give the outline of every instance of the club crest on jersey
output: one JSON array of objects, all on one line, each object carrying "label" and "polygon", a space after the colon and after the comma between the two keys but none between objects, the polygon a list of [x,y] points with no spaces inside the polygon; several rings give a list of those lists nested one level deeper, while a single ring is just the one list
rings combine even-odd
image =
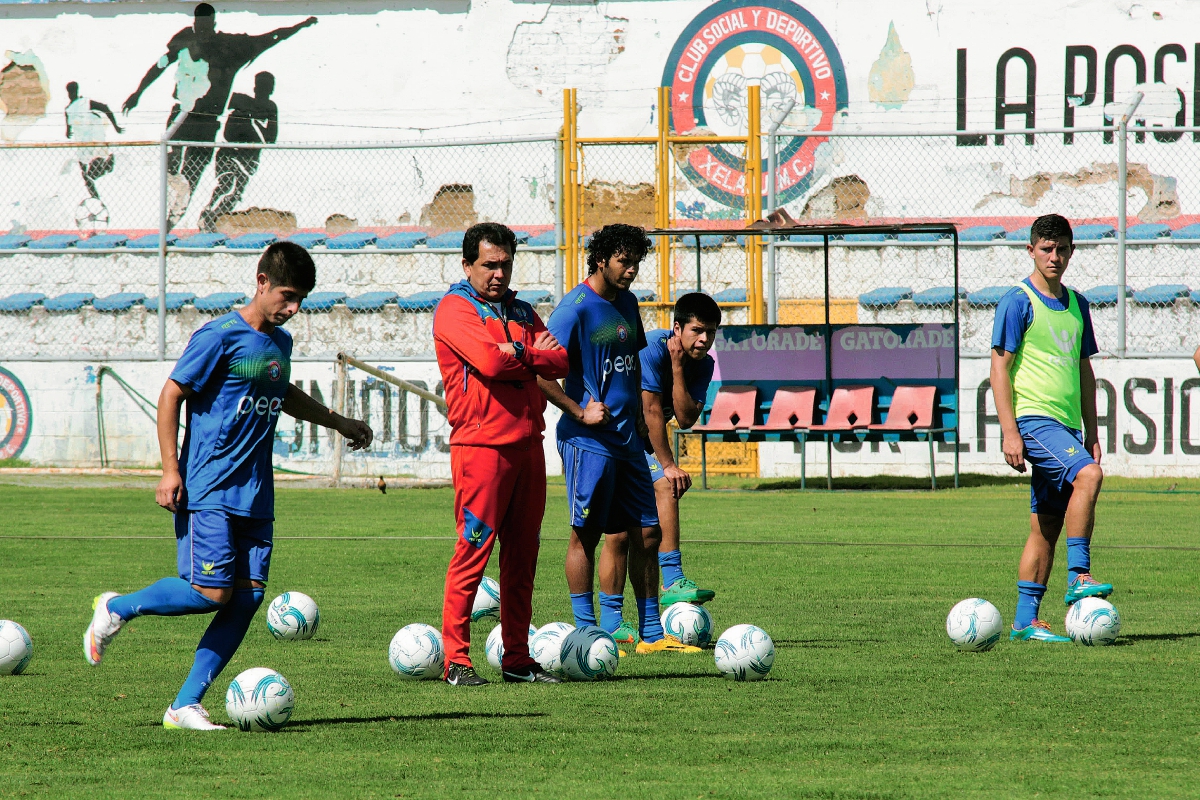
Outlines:
[{"label": "club crest on jersey", "polygon": [[278,361],[272,360],[267,367],[267,375],[271,381],[275,381],[279,380],[282,374],[282,368]]},{"label": "club crest on jersey", "polygon": [[616,329],[617,335],[619,341],[623,342],[627,341],[628,337],[628,331],[627,327],[623,324],[618,324]]}]

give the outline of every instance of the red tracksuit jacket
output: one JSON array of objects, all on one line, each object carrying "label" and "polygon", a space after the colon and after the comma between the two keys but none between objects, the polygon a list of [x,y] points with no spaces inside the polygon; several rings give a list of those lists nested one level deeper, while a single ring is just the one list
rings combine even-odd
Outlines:
[{"label": "red tracksuit jacket", "polygon": [[[495,306],[481,299],[466,279],[451,287],[436,308],[433,325],[436,355],[442,376],[451,429],[450,445],[505,446],[540,441],[544,426],[545,397],[537,386],[536,376],[554,380],[567,376],[569,367],[567,349],[541,350],[533,348],[535,337],[547,328],[531,306],[511,291]],[[500,351],[496,343],[521,342],[525,349],[520,359]],[[508,325],[496,313],[501,308]]]}]

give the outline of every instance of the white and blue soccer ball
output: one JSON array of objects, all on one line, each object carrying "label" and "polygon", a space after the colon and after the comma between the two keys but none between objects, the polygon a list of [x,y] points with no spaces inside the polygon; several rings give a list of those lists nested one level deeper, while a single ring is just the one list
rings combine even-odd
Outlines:
[{"label": "white and blue soccer ball", "polygon": [[561,655],[563,641],[568,634],[575,630],[575,626],[560,622],[552,622],[540,628],[530,641],[530,654],[544,670],[559,677],[563,675],[561,668]]},{"label": "white and blue soccer ball", "polygon": [[717,669],[726,678],[738,681],[750,681],[762,679],[771,671],[775,656],[775,647],[769,635],[761,628],[748,624],[740,624],[727,629],[716,642],[714,656]]},{"label": "white and blue soccer ball", "polygon": [[956,604],[949,613],[946,622],[946,631],[953,644],[962,652],[981,652],[991,650],[1000,639],[1004,624],[998,609],[989,601],[979,598],[969,598]]},{"label": "white and blue soccer ball", "polygon": [[477,622],[489,616],[499,621],[500,601],[500,586],[494,579],[484,576],[481,581],[476,593],[471,614],[471,622]]},{"label": "white and blue soccer ball", "polygon": [[713,621],[709,612],[702,606],[686,602],[677,602],[668,607],[661,617],[661,623],[665,633],[676,637],[684,644],[701,647],[710,643],[713,633]]},{"label": "white and blue soccer ball", "polygon": [[618,645],[611,635],[599,627],[588,625],[577,629],[567,634],[563,639],[560,655],[560,669],[567,678],[574,681],[591,681],[613,677],[617,669],[619,661]]},{"label": "white and blue soccer ball", "polygon": [[1098,597],[1085,597],[1074,603],[1068,611],[1065,620],[1065,627],[1070,638],[1077,643],[1089,646],[1109,645],[1118,637],[1121,625],[1119,613],[1111,603]]},{"label": "white and blue soccer ball", "polygon": [[311,638],[316,632],[320,621],[319,610],[314,600],[304,593],[291,591],[277,596],[269,605],[266,616],[268,630],[276,639],[287,640],[303,640]]},{"label": "white and blue soccer ball", "polygon": [[32,640],[24,627],[12,620],[0,620],[0,675],[14,675],[22,673],[31,660],[33,653]]},{"label": "white and blue soccer ball", "polygon": [[388,653],[389,662],[394,671],[403,679],[414,680],[441,678],[443,674],[445,657],[443,640],[441,632],[432,626],[421,623],[413,623],[400,629],[391,640]]},{"label": "white and blue soccer ball", "polygon": [[242,731],[277,731],[288,722],[293,713],[295,696],[292,687],[281,674],[269,668],[258,667],[246,670],[232,680],[226,694],[226,711],[231,721]]},{"label": "white and blue soccer ball", "polygon": [[[488,663],[498,671],[502,669],[502,662],[504,651],[501,625],[496,625],[488,635],[485,646],[485,652]],[[537,633],[537,629],[530,624],[528,631],[530,644]]]}]

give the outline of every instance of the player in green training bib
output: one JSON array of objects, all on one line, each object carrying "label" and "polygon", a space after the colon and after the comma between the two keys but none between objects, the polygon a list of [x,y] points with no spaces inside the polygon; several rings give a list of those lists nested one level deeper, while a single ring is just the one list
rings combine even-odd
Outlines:
[{"label": "player in green training bib", "polygon": [[1018,472],[1025,472],[1027,461],[1031,468],[1031,530],[1018,567],[1018,601],[1010,640],[1065,643],[1070,639],[1057,635],[1037,616],[1053,565],[1055,547],[1062,530],[1066,527],[1069,582],[1064,601],[1068,606],[1087,596],[1107,597],[1113,590],[1113,585],[1096,581],[1090,574],[1090,545],[1095,519],[1095,508],[1103,479],[1097,429],[1094,374],[1088,359],[1098,352],[1086,298],[1060,283],[1075,249],[1069,221],[1058,215],[1046,215],[1034,221],[1027,250],[1034,263],[1034,272],[1005,295],[997,307],[992,339],[991,384],[1002,432],[1002,448],[1006,462]]}]

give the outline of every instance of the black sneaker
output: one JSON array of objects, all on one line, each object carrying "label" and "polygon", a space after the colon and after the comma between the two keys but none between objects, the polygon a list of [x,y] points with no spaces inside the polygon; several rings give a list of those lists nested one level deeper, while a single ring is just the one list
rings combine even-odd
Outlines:
[{"label": "black sneaker", "polygon": [[503,671],[503,676],[504,682],[535,682],[556,684],[564,682],[559,678],[544,670],[539,666],[532,666],[517,672]]},{"label": "black sneaker", "polygon": [[444,680],[447,684],[458,686],[474,686],[485,685],[490,682],[477,674],[472,666],[451,663]]}]

